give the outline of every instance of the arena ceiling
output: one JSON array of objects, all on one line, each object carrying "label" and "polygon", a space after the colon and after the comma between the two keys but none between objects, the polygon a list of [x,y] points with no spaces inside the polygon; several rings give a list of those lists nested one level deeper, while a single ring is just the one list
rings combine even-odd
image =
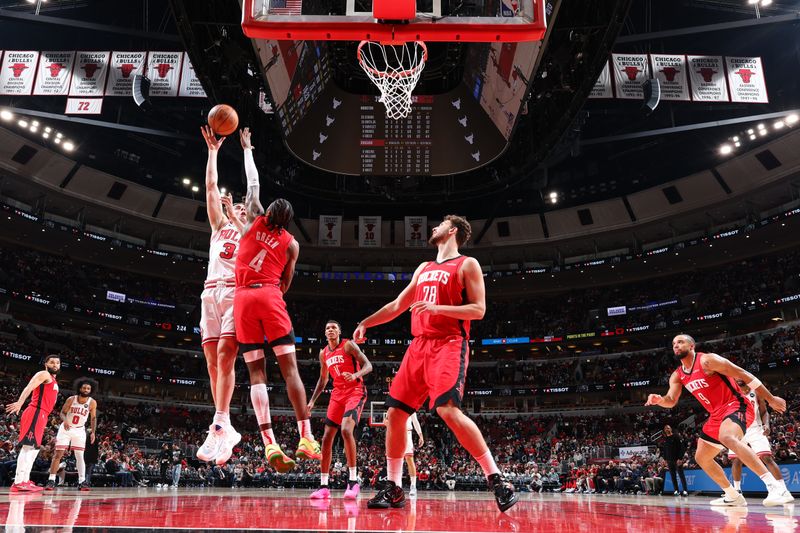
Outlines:
[{"label": "arena ceiling", "polygon": [[[148,110],[137,107],[131,99],[108,99],[100,120],[120,127],[112,128],[47,119],[76,141],[74,156],[83,163],[158,189],[192,195],[182,182],[185,176],[200,182],[205,164],[205,152],[198,129],[212,103],[226,102],[236,106],[243,120],[257,132],[265,195],[290,197],[301,216],[341,213],[356,217],[366,205],[389,217],[422,212],[434,216],[448,210],[480,217],[536,212],[623,195],[713,166],[720,161],[719,144],[754,124],[744,123],[655,135],[646,132],[791,110],[800,107],[798,85],[798,1],[780,0],[761,10],[761,20],[746,0],[691,0],[667,2],[648,0],[552,1],[553,16],[540,64],[531,83],[527,114],[520,118],[510,149],[498,160],[479,170],[448,177],[382,176],[347,176],[328,173],[302,165],[286,149],[274,115],[266,115],[257,108],[257,95],[266,88],[251,43],[240,31],[240,4],[235,0],[203,1],[191,0],[112,2],[93,0],[49,0],[38,6],[22,0],[1,0],[0,5],[0,49],[32,49],[187,50],[211,99],[159,99]],[[753,105],[662,102],[654,112],[646,115],[640,102],[585,100],[608,52],[662,52],[762,56],[771,103]],[[241,160],[235,139],[228,140],[221,163],[222,182],[233,190],[243,190]],[[0,105],[59,115],[63,112],[64,99],[40,97],[0,97]],[[718,30],[682,33],[677,30],[714,24]],[[162,135],[131,132],[126,125],[161,131]],[[551,190],[560,195],[557,205],[548,201]],[[625,140],[624,136],[639,132],[644,136]]]}]

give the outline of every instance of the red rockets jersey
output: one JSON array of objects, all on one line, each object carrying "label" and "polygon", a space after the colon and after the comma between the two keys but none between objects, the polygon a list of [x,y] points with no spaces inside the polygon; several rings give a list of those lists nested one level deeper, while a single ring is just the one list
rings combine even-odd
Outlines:
[{"label": "red rockets jersey", "polygon": [[678,375],[682,384],[701,404],[712,416],[718,410],[722,412],[728,409],[731,403],[738,403],[746,401],[738,387],[732,379],[717,373],[708,376],[703,370],[700,361],[703,353],[698,352],[695,356],[692,367],[689,373],[685,372],[681,365],[677,370]]},{"label": "red rockets jersey", "polygon": [[363,385],[363,379],[350,382],[345,381],[342,373],[354,373],[360,371],[360,365],[356,357],[346,353],[344,348],[349,339],[341,339],[338,345],[332,351],[329,345],[326,345],[323,351],[324,362],[328,370],[334,381],[334,388],[341,390]]},{"label": "red rockets jersey", "polygon": [[[464,256],[459,256],[440,263],[433,261],[428,262],[422,270],[417,280],[414,302],[425,301],[439,305],[450,305],[455,306],[462,305],[466,299],[466,290],[459,279],[458,272],[462,264],[468,257]],[[428,313],[412,313],[412,335],[441,338],[456,335],[469,338],[470,321],[461,320]]]},{"label": "red rockets jersey", "polygon": [[271,285],[279,285],[284,268],[287,262],[287,250],[293,239],[292,235],[286,230],[270,230],[267,225],[266,215],[262,215],[256,218],[252,225],[245,235],[240,238],[235,270],[237,288],[254,284]]},{"label": "red rockets jersey", "polygon": [[49,414],[53,409],[57,400],[59,389],[55,377],[51,376],[52,381],[49,383],[43,383],[33,390],[28,407],[34,407],[40,410],[46,414]]}]

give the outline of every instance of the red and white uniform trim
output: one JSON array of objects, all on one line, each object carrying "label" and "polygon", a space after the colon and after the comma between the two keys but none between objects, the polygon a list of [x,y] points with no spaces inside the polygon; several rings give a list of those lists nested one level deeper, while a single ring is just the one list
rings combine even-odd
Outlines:
[{"label": "red and white uniform trim", "polygon": [[60,424],[56,437],[55,450],[64,450],[70,449],[79,451],[84,450],[87,436],[85,426],[91,410],[91,405],[94,400],[90,397],[86,403],[78,403],[78,395],[73,400],[67,415],[67,420],[70,425],[69,430],[65,429],[64,424]]},{"label": "red and white uniform trim", "polygon": [[208,272],[201,298],[201,319],[200,323],[202,343],[216,342],[221,338],[235,338],[235,330],[233,310],[233,305],[235,286],[235,266],[239,243],[240,234],[234,225],[229,222],[225,226],[213,232],[210,240]]}]

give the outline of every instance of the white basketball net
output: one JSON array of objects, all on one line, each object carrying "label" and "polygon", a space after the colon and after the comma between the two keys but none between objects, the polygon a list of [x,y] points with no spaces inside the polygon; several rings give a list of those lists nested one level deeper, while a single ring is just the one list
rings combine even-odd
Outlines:
[{"label": "white basketball net", "polygon": [[371,41],[361,41],[358,48],[358,59],[362,68],[379,90],[381,94],[380,101],[385,105],[387,117],[394,119],[406,118],[410,111],[412,103],[412,93],[419,80],[427,59],[427,48],[424,42],[420,41],[392,44],[383,44]]}]

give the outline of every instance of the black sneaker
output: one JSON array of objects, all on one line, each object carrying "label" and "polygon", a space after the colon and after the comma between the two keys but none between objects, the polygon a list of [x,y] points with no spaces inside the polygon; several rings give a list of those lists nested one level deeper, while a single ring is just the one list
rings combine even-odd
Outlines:
[{"label": "black sneaker", "polygon": [[386,481],[384,485],[372,499],[368,500],[367,507],[371,509],[401,508],[405,506],[405,494],[402,488],[397,486],[393,481]]},{"label": "black sneaker", "polygon": [[514,490],[513,484],[504,479],[498,472],[487,477],[489,486],[494,492],[496,502],[500,511],[504,512],[517,503],[518,497]]},{"label": "black sneaker", "polygon": [[78,489],[81,491],[91,491],[91,488],[88,482],[87,481],[83,481],[78,485]]},{"label": "black sneaker", "polygon": [[55,481],[49,480],[48,480],[44,488],[44,490],[49,491],[54,491],[56,486],[55,483]]}]

